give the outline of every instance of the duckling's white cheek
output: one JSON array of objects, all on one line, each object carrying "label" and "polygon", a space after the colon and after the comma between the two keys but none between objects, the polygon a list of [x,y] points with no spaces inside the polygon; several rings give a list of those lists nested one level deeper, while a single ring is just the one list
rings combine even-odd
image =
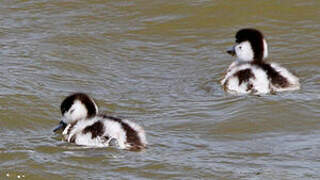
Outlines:
[{"label": "duckling's white cheek", "polygon": [[62,117],[62,121],[66,123],[67,124],[71,123],[71,118],[70,114],[66,112],[67,113],[64,113]]},{"label": "duckling's white cheek", "polygon": [[81,102],[77,100],[77,101],[74,102],[74,103],[70,109],[70,110],[65,113],[65,115],[68,120],[72,122],[77,120],[82,119],[87,117],[88,111],[86,107]]},{"label": "duckling's white cheek", "polygon": [[237,56],[240,61],[253,61],[254,55],[254,53],[250,43],[248,41],[244,41],[246,42],[243,42],[237,45],[235,48]]}]

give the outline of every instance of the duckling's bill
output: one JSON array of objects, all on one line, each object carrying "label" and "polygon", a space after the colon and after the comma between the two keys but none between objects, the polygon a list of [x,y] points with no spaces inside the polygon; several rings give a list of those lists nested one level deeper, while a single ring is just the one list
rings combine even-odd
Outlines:
[{"label": "duckling's bill", "polygon": [[231,55],[234,56],[235,56],[236,52],[235,54],[235,46],[231,46],[233,47],[228,48],[226,52]]},{"label": "duckling's bill", "polygon": [[61,121],[60,121],[58,126],[55,128],[54,128],[53,132],[55,132],[55,133],[60,130],[62,131],[66,128],[67,124],[65,122]]}]

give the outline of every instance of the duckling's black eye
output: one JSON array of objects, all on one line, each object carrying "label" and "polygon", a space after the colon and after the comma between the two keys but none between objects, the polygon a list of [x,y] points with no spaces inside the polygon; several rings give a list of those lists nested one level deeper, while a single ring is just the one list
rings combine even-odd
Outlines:
[{"label": "duckling's black eye", "polygon": [[242,49],[241,45],[240,47],[239,45],[239,49]]}]

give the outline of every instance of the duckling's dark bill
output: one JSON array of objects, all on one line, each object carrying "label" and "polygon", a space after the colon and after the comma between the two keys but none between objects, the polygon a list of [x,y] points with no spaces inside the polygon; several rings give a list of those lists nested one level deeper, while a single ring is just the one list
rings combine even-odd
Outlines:
[{"label": "duckling's dark bill", "polygon": [[54,132],[58,132],[56,131],[62,130],[62,131],[66,128],[67,124],[62,121],[60,121],[58,126],[52,131]]},{"label": "duckling's dark bill", "polygon": [[235,47],[234,46],[228,49],[227,50],[226,52],[231,55],[234,56],[235,56]]}]

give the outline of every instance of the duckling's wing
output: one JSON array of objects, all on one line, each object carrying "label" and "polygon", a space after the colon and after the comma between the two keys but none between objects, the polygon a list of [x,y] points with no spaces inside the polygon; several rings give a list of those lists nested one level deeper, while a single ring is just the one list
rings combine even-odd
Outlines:
[{"label": "duckling's wing", "polygon": [[299,78],[294,75],[285,68],[276,63],[270,63],[271,67],[277,72],[279,73],[279,75],[283,77],[287,82],[282,86],[278,86],[274,84],[273,85],[274,90],[277,91],[288,91],[301,89],[300,88]]}]

